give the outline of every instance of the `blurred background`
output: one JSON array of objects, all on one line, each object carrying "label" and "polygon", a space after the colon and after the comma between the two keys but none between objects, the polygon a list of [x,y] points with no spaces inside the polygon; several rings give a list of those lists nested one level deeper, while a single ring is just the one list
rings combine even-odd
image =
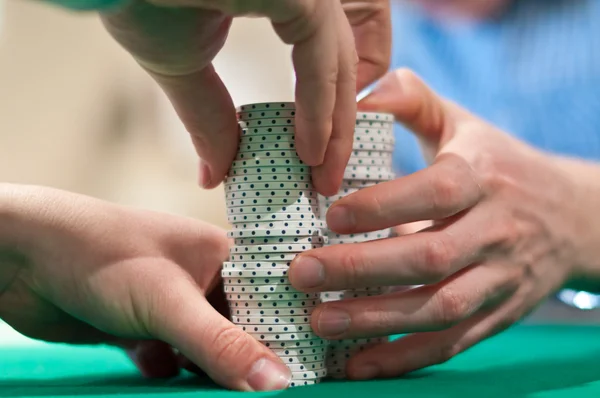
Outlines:
[{"label": "blurred background", "polygon": [[[137,65],[107,34],[95,16],[76,14],[30,1],[16,0],[4,3],[0,0],[0,95],[0,181],[45,185],[89,195],[114,202],[193,217],[227,227],[223,190],[204,191],[195,184],[197,159],[187,134],[163,95],[151,80]],[[269,23],[261,19],[237,19],[226,46],[216,60],[216,67],[226,83],[236,104],[267,101],[288,101],[293,99],[293,78],[289,47],[282,44],[274,34]],[[538,310],[527,322],[554,322],[597,323],[600,319],[599,311],[579,311],[552,299]],[[0,345],[40,344],[22,337],[0,322]]]}]

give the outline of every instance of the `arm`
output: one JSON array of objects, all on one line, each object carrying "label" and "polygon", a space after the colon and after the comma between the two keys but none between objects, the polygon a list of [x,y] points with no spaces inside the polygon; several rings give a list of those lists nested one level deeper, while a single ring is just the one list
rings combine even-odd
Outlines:
[{"label": "arm", "polygon": [[[17,276],[21,268],[25,266],[27,262],[26,258],[15,245],[15,236],[10,233],[15,230],[16,218],[16,210],[11,203],[10,194],[12,185],[6,184],[0,184],[0,301],[4,292],[6,291]],[[0,318],[1,316],[1,304],[0,306]]]}]

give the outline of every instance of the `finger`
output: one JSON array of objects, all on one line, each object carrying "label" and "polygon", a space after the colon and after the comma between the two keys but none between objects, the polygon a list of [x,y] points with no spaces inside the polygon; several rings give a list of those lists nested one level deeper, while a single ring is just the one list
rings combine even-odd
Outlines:
[{"label": "finger", "polygon": [[[318,192],[324,195],[333,195],[338,192],[342,181],[344,172],[352,151],[355,117],[351,116],[356,114],[355,86],[356,78],[356,54],[349,26],[342,21],[338,26],[339,31],[338,35],[340,43],[339,48],[339,68],[336,92],[336,99],[333,117],[333,130],[327,148],[323,165],[313,167],[313,181]],[[337,18],[345,20],[345,16],[340,8]]]},{"label": "finger", "polygon": [[396,120],[404,124],[418,136],[436,154],[438,147],[448,140],[453,133],[455,119],[462,116],[459,112],[449,111],[443,100],[427,87],[425,83],[412,72],[405,68],[389,73],[384,77],[374,91],[360,103],[360,108],[366,111],[370,110],[394,114]]},{"label": "finger", "polygon": [[171,278],[170,291],[154,292],[153,305],[149,310],[149,319],[146,323],[151,334],[170,344],[195,363],[217,382],[232,389],[247,391],[259,391],[285,389],[290,383],[290,371],[269,349],[235,326],[212,308],[192,281],[185,279],[180,280]]},{"label": "finger", "polygon": [[391,21],[390,4],[389,0],[381,0],[356,2],[352,0],[342,0],[343,7],[352,28],[355,39],[355,44],[359,59],[358,70],[356,82],[356,91],[359,92],[382,76],[388,71],[391,57],[392,26]]},{"label": "finger", "polygon": [[171,101],[180,118],[190,134],[196,150],[201,159],[199,183],[205,188],[213,188],[219,185],[227,173],[236,153],[239,133],[234,106],[228,91],[214,69],[212,65],[200,71],[188,75],[178,76],[159,75],[151,72],[152,75],[161,86]]},{"label": "finger", "polygon": [[447,329],[473,315],[489,302],[505,298],[516,290],[519,284],[519,275],[513,270],[502,265],[476,265],[462,271],[435,285],[419,287],[402,292],[371,297],[330,302],[320,306],[312,313],[312,326],[316,333],[326,339],[342,339],[370,337],[419,332],[423,332]]},{"label": "finger", "polygon": [[440,282],[449,276],[469,265],[484,260],[488,237],[473,229],[471,223],[460,219],[445,227],[394,238],[390,238],[355,244],[335,245],[302,253],[292,262],[289,272],[290,281],[296,289],[308,292],[323,291],[331,291],[372,286],[386,286],[428,284]]},{"label": "finger", "polygon": [[179,367],[176,355],[170,346],[160,341],[140,341],[133,347],[129,348],[126,352],[130,359],[133,361],[144,377],[151,378],[167,378],[179,375]]},{"label": "finger", "polygon": [[298,4],[305,4],[293,13],[274,13],[270,15],[276,31],[284,42],[294,45],[292,57],[296,73],[296,114],[295,118],[296,138],[296,146],[299,157],[310,166],[317,166],[323,163],[325,155],[332,132],[339,69],[338,26],[330,20],[335,13],[336,7],[340,7],[339,3],[334,1],[306,1]]},{"label": "finger", "polygon": [[413,334],[392,342],[371,348],[359,353],[349,361],[347,368],[347,373],[351,379],[362,380],[366,379],[396,377],[420,369],[445,362],[479,342],[496,334],[507,328],[517,321],[524,315],[519,300],[511,299],[499,307],[483,310],[471,318],[444,331]]},{"label": "finger", "polygon": [[474,206],[482,199],[483,193],[471,167],[463,159],[451,154],[444,154],[438,158],[433,165],[423,170],[399,179],[379,184],[349,195],[335,202],[327,213],[327,224],[333,231],[344,234],[373,231],[417,221],[444,219],[455,215]]}]

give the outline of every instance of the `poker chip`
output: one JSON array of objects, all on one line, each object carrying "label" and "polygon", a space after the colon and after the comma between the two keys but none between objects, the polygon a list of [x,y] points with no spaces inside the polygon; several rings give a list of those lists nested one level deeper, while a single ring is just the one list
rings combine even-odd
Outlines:
[{"label": "poker chip", "polygon": [[286,364],[287,367],[293,372],[315,371],[322,370],[326,367],[325,366],[324,360],[321,360],[321,361],[309,363],[299,364]]},{"label": "poker chip", "polygon": [[248,121],[249,120],[259,119],[282,118],[294,118],[296,113],[295,109],[287,109],[285,110],[269,110],[237,112],[238,120]]},{"label": "poker chip", "polygon": [[[262,151],[283,150],[294,151],[296,150],[296,146],[294,142],[276,142],[272,143],[268,142],[261,143],[257,143],[241,144],[238,148],[238,153],[245,153],[253,151]],[[366,153],[369,151],[358,151],[361,153]]]},{"label": "poker chip", "polygon": [[356,120],[377,121],[385,122],[389,123],[393,123],[394,119],[393,115],[389,114],[369,112],[358,112],[357,115]]},{"label": "poker chip", "polygon": [[392,160],[393,156],[392,152],[383,151],[365,150],[353,149],[351,156],[353,158],[377,158],[388,159]]},{"label": "poker chip", "polygon": [[232,224],[232,231],[239,232],[239,230],[247,231],[251,229],[260,230],[269,229],[285,231],[292,234],[300,228],[317,229],[321,230],[325,228],[325,221],[311,218],[310,220],[300,220],[280,221],[276,220],[272,221],[265,221],[239,222],[235,224]]},{"label": "poker chip", "polygon": [[230,293],[226,294],[226,298],[230,301],[234,301],[238,302],[243,301],[276,301],[299,300],[313,300],[320,299],[320,293],[310,293],[296,292],[294,293]]},{"label": "poker chip", "polygon": [[267,166],[263,167],[259,167],[241,168],[231,169],[227,172],[229,177],[250,176],[258,176],[256,175],[269,176],[274,174],[281,175],[302,175],[307,176],[311,170],[309,166]]},{"label": "poker chip", "polygon": [[268,308],[264,309],[244,308],[236,308],[231,310],[231,315],[234,317],[243,318],[244,316],[249,317],[276,317],[299,316],[304,316],[312,314],[314,307],[290,308]]},{"label": "poker chip", "polygon": [[[263,159],[239,160],[234,160],[232,163],[231,169],[249,168],[258,167],[281,166],[306,166],[300,159],[294,158],[287,159],[285,158],[265,158]],[[253,188],[246,188],[249,189],[255,189]]]},{"label": "poker chip", "polygon": [[317,384],[321,382],[321,379],[305,380],[294,380],[292,379],[289,386],[292,387],[299,387],[313,385]]},{"label": "poker chip", "polygon": [[248,333],[265,333],[269,334],[284,333],[300,333],[313,332],[310,324],[300,324],[278,325],[251,325],[243,324],[241,325],[237,325],[237,327]]},{"label": "poker chip", "polygon": [[229,177],[223,182],[227,185],[239,183],[266,182],[310,182],[310,176],[305,174],[260,174],[258,175],[246,175]]},{"label": "poker chip", "polygon": [[[288,269],[292,261],[260,261],[258,262],[223,262],[223,270],[257,270],[280,269]],[[269,279],[261,279],[265,281]]]},{"label": "poker chip", "polygon": [[295,357],[309,355],[326,355],[327,346],[326,344],[321,346],[305,347],[281,348],[275,348],[271,347],[271,350],[281,359],[285,362],[287,358],[291,357]]},{"label": "poker chip", "polygon": [[290,285],[278,285],[249,285],[224,285],[224,293],[297,293],[301,294],[302,293],[294,288]]},{"label": "poker chip", "polygon": [[325,233],[331,244],[331,241],[336,241],[340,240],[350,242],[355,239],[368,240],[375,240],[387,238],[391,234],[391,229],[386,229],[377,231],[353,234],[338,234],[331,231],[326,231]]},{"label": "poker chip", "polygon": [[310,213],[319,214],[319,205],[300,205],[294,204],[292,205],[280,205],[254,206],[247,206],[233,207],[228,209],[228,214],[232,215],[237,214],[268,214],[291,213]]},{"label": "poker chip", "polygon": [[353,170],[348,170],[344,172],[344,179],[349,180],[368,180],[387,181],[391,180],[395,178],[395,174],[392,172],[374,172],[362,171],[364,172]]},{"label": "poker chip", "polygon": [[221,272],[222,277],[226,278],[229,277],[276,277],[287,276],[287,269],[269,269],[239,270],[223,269]]},{"label": "poker chip", "polygon": [[269,244],[265,245],[261,245],[235,246],[230,249],[230,253],[277,253],[300,252],[314,249],[322,247],[322,244]]},{"label": "poker chip", "polygon": [[280,356],[279,357],[286,365],[295,364],[305,364],[310,366],[310,364],[318,362],[324,363],[326,359],[326,354],[310,354],[308,355],[299,355],[301,356],[296,355]]},{"label": "poker chip", "polygon": [[291,372],[291,375],[292,379],[313,379],[322,378],[326,376],[327,372],[324,368],[323,370],[319,370],[298,372]]},{"label": "poker chip", "polygon": [[294,150],[269,150],[267,151],[239,152],[236,156],[235,160],[249,160],[279,158],[299,159],[298,153]]},{"label": "poker chip", "polygon": [[298,341],[319,341],[322,339],[313,332],[309,332],[277,333],[278,332],[270,333],[262,333],[246,332],[256,340],[263,342]]},{"label": "poker chip", "polygon": [[278,190],[273,190],[258,191],[246,192],[230,192],[226,193],[226,200],[238,199],[259,198],[259,197],[264,198],[274,197],[281,198],[298,198],[303,197],[316,198],[317,196],[316,191],[312,190],[307,190],[303,189],[297,190]]},{"label": "poker chip", "polygon": [[297,349],[324,348],[328,346],[328,341],[322,339],[302,340],[295,339],[274,341],[259,340],[256,335],[250,335],[256,340],[260,341],[267,347],[275,351],[278,349],[291,349],[295,348]]},{"label": "poker chip", "polygon": [[286,190],[290,189],[299,190],[309,190],[313,189],[312,183],[308,182],[285,182],[287,181],[279,182],[274,182],[268,181],[270,182],[239,183],[226,183],[224,184],[226,191],[238,190]]},{"label": "poker chip", "polygon": [[383,128],[391,129],[393,125],[389,122],[372,120],[357,120],[355,123],[355,129],[360,128],[385,129]]},{"label": "poker chip", "polygon": [[297,198],[261,198],[239,199],[232,199],[227,202],[227,207],[230,208],[250,206],[288,205],[318,205],[318,199],[312,198],[302,197]]},{"label": "poker chip", "polygon": [[323,244],[327,243],[327,238],[320,236],[278,236],[274,237],[256,237],[240,238],[234,239],[234,244],[238,246],[254,245],[275,244]]},{"label": "poker chip", "polygon": [[394,149],[394,144],[390,143],[365,142],[364,140],[362,141],[353,143],[353,150],[362,150],[383,151],[391,153]]},{"label": "poker chip", "polygon": [[[270,229],[242,230],[244,229],[228,231],[226,235],[230,238],[246,239],[257,238],[264,238],[277,237],[273,239],[283,239],[287,238],[294,239],[301,238],[305,240],[296,241],[299,243],[304,243],[309,239],[319,237],[323,237],[323,231],[319,228],[274,228]],[[243,245],[245,241],[240,240],[239,243]],[[280,241],[281,242],[287,242],[286,240]],[[270,241],[264,243],[272,243]]]},{"label": "poker chip", "polygon": [[288,109],[289,110],[295,110],[295,102],[278,102],[280,103],[272,102],[264,102],[266,103],[261,103],[247,104],[239,106],[236,110],[239,113],[255,111],[280,110]]},{"label": "poker chip", "polygon": [[297,256],[298,252],[287,253],[259,253],[237,254],[231,254],[229,258],[231,262],[242,261],[291,261]]},{"label": "poker chip", "polygon": [[306,221],[317,220],[319,212],[306,212],[304,213],[275,213],[255,214],[235,215],[231,215],[227,217],[228,221],[233,224],[238,223],[260,222],[279,221]]},{"label": "poker chip", "polygon": [[242,131],[242,135],[240,139],[239,147],[242,147],[243,145],[265,143],[295,143],[295,137],[286,132],[285,133],[265,134],[259,135],[258,133],[254,134],[250,132],[246,131],[247,132]]},{"label": "poker chip", "polygon": [[304,315],[302,316],[288,316],[270,317],[266,316],[256,317],[245,316],[247,317],[239,316],[232,316],[232,321],[237,324],[260,325],[278,325],[301,324],[310,324],[310,315]]},{"label": "poker chip", "polygon": [[272,278],[224,278],[223,280],[224,286],[239,287],[247,287],[256,286],[260,287],[271,286],[291,286],[291,285],[286,277],[276,277]]},{"label": "poker chip", "polygon": [[[239,126],[243,129],[247,129],[247,131],[256,130],[262,127],[273,127],[294,126],[294,118],[290,117],[283,117],[281,118],[255,119],[253,120],[239,120],[238,122]],[[379,127],[379,124],[370,124],[373,123],[379,123],[377,122],[365,122],[361,124],[357,124],[357,126],[374,127]]]},{"label": "poker chip", "polygon": [[391,169],[393,162],[391,159],[385,158],[351,158],[348,162],[349,167],[350,166],[385,166]]},{"label": "poker chip", "polygon": [[228,303],[231,309],[244,308],[250,308],[259,309],[263,308],[267,309],[284,308],[289,308],[300,309],[308,307],[315,307],[320,304],[320,300],[314,299],[312,300],[294,300],[272,301],[250,301],[244,302],[236,301],[232,301]]}]

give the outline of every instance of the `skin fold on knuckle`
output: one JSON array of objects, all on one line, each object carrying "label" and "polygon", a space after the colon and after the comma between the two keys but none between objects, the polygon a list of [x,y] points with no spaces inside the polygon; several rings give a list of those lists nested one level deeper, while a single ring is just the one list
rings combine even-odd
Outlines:
[{"label": "skin fold on knuckle", "polygon": [[426,241],[422,250],[421,262],[419,262],[420,269],[414,271],[422,277],[422,283],[430,284],[439,282],[446,278],[451,270],[453,258],[452,251],[449,244],[440,239],[432,238]]},{"label": "skin fold on knuckle", "polygon": [[222,372],[228,370],[233,373],[239,372],[244,368],[244,370],[249,371],[250,367],[259,357],[259,353],[254,352],[255,342],[251,337],[239,329],[232,325],[215,332],[207,347],[211,350],[210,358],[211,368]]},{"label": "skin fold on knuckle", "polygon": [[442,287],[435,295],[434,305],[436,309],[435,319],[437,320],[437,325],[439,329],[445,329],[450,328],[470,315],[471,311],[471,306],[464,295],[457,292],[452,288],[446,287]]},{"label": "skin fold on knuckle", "polygon": [[341,266],[340,272],[342,273],[340,278],[335,278],[336,281],[331,284],[342,287],[360,287],[363,280],[370,275],[370,269],[373,268],[368,259],[368,256],[365,256],[358,244],[356,247],[351,250],[347,250],[341,253],[340,253],[342,261],[340,262]]}]

